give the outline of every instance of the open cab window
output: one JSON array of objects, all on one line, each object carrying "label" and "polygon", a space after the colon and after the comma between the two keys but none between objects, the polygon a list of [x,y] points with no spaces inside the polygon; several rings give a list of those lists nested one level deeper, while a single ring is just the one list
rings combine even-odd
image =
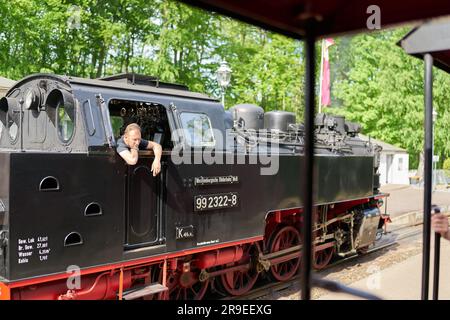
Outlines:
[{"label": "open cab window", "polygon": [[142,139],[153,141],[160,144],[164,150],[171,150],[173,146],[170,128],[168,121],[166,108],[162,105],[157,103],[156,103],[114,99],[109,102],[109,109],[111,125],[116,142],[123,134],[127,126],[132,123],[137,123],[141,128]]}]

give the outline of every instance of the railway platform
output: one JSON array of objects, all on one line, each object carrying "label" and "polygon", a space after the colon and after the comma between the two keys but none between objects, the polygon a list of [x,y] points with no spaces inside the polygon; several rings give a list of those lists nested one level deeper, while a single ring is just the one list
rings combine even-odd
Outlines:
[{"label": "railway platform", "polygon": [[[370,275],[356,282],[349,285],[349,287],[366,291],[376,295],[383,299],[390,300],[421,300],[422,253],[411,257],[401,262],[381,270],[374,264]],[[440,275],[439,300],[450,300],[450,241],[441,240]],[[358,299],[345,294],[330,293],[320,297],[318,300],[348,300]],[[429,298],[431,301],[432,295],[433,271],[434,262],[433,255],[431,253],[430,268],[430,289]],[[432,253],[434,249],[434,239],[432,236]]]},{"label": "railway platform", "polygon": [[[359,289],[373,293],[383,299],[392,300],[421,300],[422,254],[417,254],[401,262],[380,270],[377,264],[373,265],[371,274],[349,285],[349,287]],[[412,186],[402,185],[386,185],[381,188],[382,191],[390,194],[387,205],[389,213],[392,219],[392,223],[388,225],[388,231],[395,231],[409,226],[420,225],[423,221],[423,190]],[[439,300],[450,300],[450,242],[442,238],[441,243]],[[431,195],[433,199],[432,203],[441,206],[442,212],[450,214],[450,191],[438,190]],[[320,297],[319,300],[340,300],[355,299],[354,297],[344,294],[330,293]],[[430,288],[429,299],[432,299],[432,288],[434,259],[433,255],[434,249],[434,236],[432,236],[431,243],[430,280]],[[419,234],[416,241],[421,243],[423,234]],[[384,214],[384,207],[382,211]]]},{"label": "railway platform", "polygon": [[[390,193],[387,201],[383,207],[381,207],[381,211],[383,214],[386,206],[387,206],[387,212],[390,214],[391,218],[405,220],[408,216],[406,215],[414,215],[417,213],[421,213],[423,206],[423,189],[408,185],[400,185],[391,184],[387,185],[383,185],[380,190],[385,193]],[[432,203],[441,207],[445,211],[449,211],[450,205],[450,189],[448,190],[437,190],[432,193]]]}]

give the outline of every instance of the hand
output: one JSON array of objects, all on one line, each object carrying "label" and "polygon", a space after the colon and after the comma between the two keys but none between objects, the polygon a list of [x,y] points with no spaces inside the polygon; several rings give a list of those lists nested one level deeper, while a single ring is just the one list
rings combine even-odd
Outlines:
[{"label": "hand", "polygon": [[135,143],[131,143],[126,145],[132,150],[140,151],[139,150],[139,144]]},{"label": "hand", "polygon": [[159,160],[155,159],[152,164],[151,168],[151,172],[153,172],[153,176],[155,177],[156,175],[160,173],[161,169],[161,165]]},{"label": "hand", "polygon": [[448,219],[446,215],[439,213],[437,213],[432,215],[431,222],[432,228],[435,232],[440,233],[442,237],[448,239],[446,240],[450,240],[449,229]]},{"label": "hand", "polygon": [[139,145],[138,145],[131,143],[130,144],[126,143],[125,143],[128,148],[130,148],[130,150],[139,150]]}]

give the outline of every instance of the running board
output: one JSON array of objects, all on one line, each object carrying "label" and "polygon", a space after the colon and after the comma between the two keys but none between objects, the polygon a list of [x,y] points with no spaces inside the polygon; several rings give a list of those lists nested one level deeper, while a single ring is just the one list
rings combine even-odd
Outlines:
[{"label": "running board", "polygon": [[137,299],[142,297],[159,293],[168,290],[168,288],[159,283],[153,283],[144,287],[143,287],[130,290],[124,292],[122,298],[124,300],[132,300]]}]

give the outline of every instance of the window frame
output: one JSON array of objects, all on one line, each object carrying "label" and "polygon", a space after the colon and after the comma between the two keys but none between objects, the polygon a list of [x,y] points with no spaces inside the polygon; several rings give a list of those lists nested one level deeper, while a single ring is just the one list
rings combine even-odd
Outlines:
[{"label": "window frame", "polygon": [[[19,124],[14,121],[14,119],[9,116],[9,113],[7,113],[6,118],[7,126],[4,128],[8,135],[11,145],[15,145],[18,141],[19,136],[20,132],[20,122]],[[15,124],[17,127],[17,131],[15,137],[13,138],[11,134],[11,127]]]},{"label": "window frame", "polygon": [[401,171],[399,172],[403,171],[404,164],[403,157],[401,156],[399,157],[398,158],[398,165],[397,167],[398,171]]},{"label": "window frame", "polygon": [[[73,140],[75,136],[76,128],[76,101],[74,105],[73,115],[74,119],[71,119],[67,111],[67,107],[65,106],[64,101],[59,100],[55,109],[56,117],[56,129],[58,138],[60,142],[64,145],[69,145]],[[63,139],[59,128],[60,124],[60,120],[59,111],[61,105],[63,105],[66,113],[68,117],[72,120],[73,124],[73,130],[71,135],[69,139],[65,140]]]},{"label": "window frame", "polygon": [[[187,145],[192,148],[215,148],[216,146],[216,139],[214,133],[213,127],[211,121],[211,120],[207,113],[202,112],[182,111],[178,114],[178,116],[180,121],[181,129],[183,130],[183,134],[184,140]],[[193,145],[189,142],[192,142],[190,138],[191,137],[187,138],[184,130],[190,130],[187,128],[185,128],[182,116],[184,113],[191,114],[199,115],[203,115],[207,118],[209,126],[209,130],[211,130],[211,134],[212,140],[211,145]]]},{"label": "window frame", "polygon": [[[19,135],[22,134],[20,119],[18,119],[10,116],[10,111],[6,110],[5,120],[5,124],[3,126],[3,132],[2,134],[7,134],[11,145],[16,145],[16,144],[19,140]],[[6,97],[9,98],[18,99],[22,92],[20,88],[16,88]],[[15,138],[13,139],[10,133],[10,128],[14,123],[17,127],[17,132]],[[23,113],[22,118],[24,115]],[[11,125],[10,123],[11,120]]]}]

